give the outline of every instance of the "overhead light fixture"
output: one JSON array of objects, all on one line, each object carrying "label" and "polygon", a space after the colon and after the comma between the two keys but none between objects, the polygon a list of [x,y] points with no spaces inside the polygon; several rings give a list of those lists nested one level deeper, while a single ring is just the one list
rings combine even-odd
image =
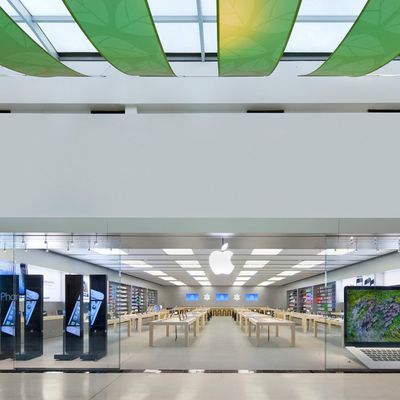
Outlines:
[{"label": "overhead light fixture", "polygon": [[233,284],[233,286],[242,286],[247,282],[241,281],[235,281]]},{"label": "overhead light fixture", "polygon": [[208,281],[199,281],[198,283],[202,286],[211,286],[211,283]]},{"label": "overhead light fixture", "polygon": [[236,281],[247,281],[252,278],[250,277],[242,276],[238,276],[237,278],[236,276]]},{"label": "overhead light fixture", "polygon": [[269,281],[280,281],[286,279],[283,277],[272,277],[267,280]]},{"label": "overhead light fixture", "polygon": [[354,251],[354,249],[350,249],[348,248],[346,249],[326,249],[317,254],[319,255],[332,256],[342,256],[350,253]]},{"label": "overhead light fixture", "polygon": [[239,274],[239,276],[255,276],[253,275],[257,274],[258,271],[240,271]]},{"label": "overhead light fixture", "polygon": [[168,255],[192,255],[194,254],[192,249],[163,249],[164,252]]},{"label": "overhead light fixture", "polygon": [[188,271],[186,272],[192,276],[204,276],[206,275],[204,271]]},{"label": "overhead light fixture", "polygon": [[314,267],[318,265],[324,264],[324,261],[303,261],[298,264],[293,266],[292,268],[303,269],[309,269]]},{"label": "overhead light fixture", "polygon": [[243,267],[244,268],[262,268],[267,264],[269,263],[269,260],[250,260],[246,261]]},{"label": "overhead light fixture", "polygon": [[169,281],[173,284],[179,286],[186,286],[186,284],[180,281]]},{"label": "overhead light fixture", "polygon": [[99,254],[108,256],[119,255],[126,255],[128,254],[124,251],[120,249],[110,248],[96,248],[98,249],[93,249],[93,251]]},{"label": "overhead light fixture", "polygon": [[208,277],[204,276],[193,276],[194,279],[198,281],[208,281],[209,279]]},{"label": "overhead light fixture", "polygon": [[256,286],[268,286],[274,283],[275,282],[269,281],[266,281],[262,282]]},{"label": "overhead light fixture", "polygon": [[142,271],[145,272],[153,276],[166,276],[167,274],[161,271],[157,270],[153,270],[149,271]]},{"label": "overhead light fixture", "polygon": [[235,267],[234,266],[231,261],[233,255],[233,251],[227,250],[228,246],[228,243],[223,243],[220,251],[218,250],[212,252],[209,257],[209,264],[211,269],[215,275],[230,275],[233,271]]},{"label": "overhead light fixture", "polygon": [[176,260],[175,262],[183,268],[201,268],[199,261],[195,260]]},{"label": "overhead light fixture", "polygon": [[147,263],[141,260],[121,260],[121,263],[127,265],[132,266],[130,267],[140,268],[138,267],[147,268],[152,268],[152,266],[147,264]]},{"label": "overhead light fixture", "polygon": [[251,255],[278,255],[280,252],[281,254],[282,249],[253,249],[251,253]]},{"label": "overhead light fixture", "polygon": [[164,277],[161,277],[162,280],[169,281],[176,281],[176,279],[172,277],[168,276]]},{"label": "overhead light fixture", "polygon": [[284,271],[277,274],[279,276],[292,276],[297,274],[301,272],[302,271]]}]

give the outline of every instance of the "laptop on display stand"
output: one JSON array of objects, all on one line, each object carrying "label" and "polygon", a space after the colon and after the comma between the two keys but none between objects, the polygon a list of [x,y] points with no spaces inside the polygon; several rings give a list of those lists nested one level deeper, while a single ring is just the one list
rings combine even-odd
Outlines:
[{"label": "laptop on display stand", "polygon": [[352,286],[344,288],[344,324],[345,346],[354,356],[366,366],[371,369],[400,369],[400,287],[360,287]]}]

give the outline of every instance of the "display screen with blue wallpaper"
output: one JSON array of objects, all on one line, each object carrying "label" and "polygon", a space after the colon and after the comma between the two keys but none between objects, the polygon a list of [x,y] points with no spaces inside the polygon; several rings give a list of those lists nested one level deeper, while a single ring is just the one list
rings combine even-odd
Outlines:
[{"label": "display screen with blue wallpaper", "polygon": [[254,293],[247,293],[246,296],[246,301],[258,301],[259,297],[259,295]]},{"label": "display screen with blue wallpaper", "polygon": [[186,296],[186,301],[199,301],[199,294],[197,293],[187,293]]},{"label": "display screen with blue wallpaper", "polygon": [[229,299],[229,295],[226,293],[217,293],[216,296],[216,301],[228,301]]}]

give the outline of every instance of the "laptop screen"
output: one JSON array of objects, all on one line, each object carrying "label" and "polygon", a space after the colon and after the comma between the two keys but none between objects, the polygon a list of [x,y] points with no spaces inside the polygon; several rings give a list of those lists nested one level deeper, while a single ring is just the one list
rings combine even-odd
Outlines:
[{"label": "laptop screen", "polygon": [[383,347],[400,347],[400,287],[346,287],[344,300],[345,346]]}]

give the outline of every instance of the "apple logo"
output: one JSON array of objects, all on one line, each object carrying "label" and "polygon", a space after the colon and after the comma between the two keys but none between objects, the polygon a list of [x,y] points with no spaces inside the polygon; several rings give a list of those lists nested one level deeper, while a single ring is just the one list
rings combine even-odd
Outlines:
[{"label": "apple logo", "polygon": [[233,252],[227,250],[228,246],[228,243],[226,243],[221,247],[221,251],[214,251],[210,254],[209,259],[209,263],[210,267],[214,274],[219,275],[223,274],[228,275],[232,273],[234,266],[231,261],[232,255],[233,257]]},{"label": "apple logo", "polygon": [[210,294],[206,293],[204,296],[204,300],[206,301],[210,301],[211,297]]},{"label": "apple logo", "polygon": [[240,294],[236,293],[234,296],[234,300],[237,301],[241,300],[240,299]]}]

